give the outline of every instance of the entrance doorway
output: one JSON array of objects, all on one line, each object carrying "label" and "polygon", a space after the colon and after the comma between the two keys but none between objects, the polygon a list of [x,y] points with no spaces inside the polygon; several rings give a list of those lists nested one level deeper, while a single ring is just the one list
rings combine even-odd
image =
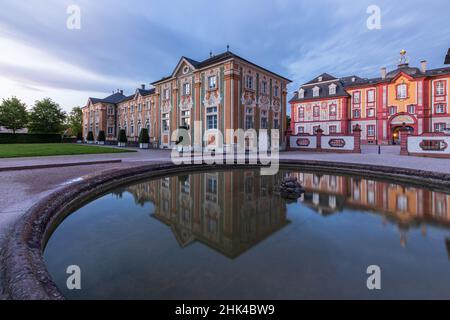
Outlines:
[{"label": "entrance doorway", "polygon": [[407,130],[410,133],[408,134],[413,134],[414,132],[414,128],[410,126],[397,126],[392,128],[392,139],[391,143],[395,145],[399,144],[401,143],[401,139],[400,132],[403,128]]}]

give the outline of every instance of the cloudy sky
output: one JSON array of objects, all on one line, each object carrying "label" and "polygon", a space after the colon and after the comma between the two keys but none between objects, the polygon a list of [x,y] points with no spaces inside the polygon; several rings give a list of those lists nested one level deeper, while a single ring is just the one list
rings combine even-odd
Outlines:
[{"label": "cloudy sky", "polygon": [[[450,45],[450,1],[434,0],[423,1],[329,0],[296,1],[292,0],[168,0],[164,1],[142,0],[30,0],[26,1],[0,0],[0,99],[15,95],[31,106],[36,99],[51,97],[68,111],[74,106],[85,104],[89,96],[102,97],[119,88],[130,94],[142,83],[148,83],[170,74],[182,54],[197,60],[207,59],[210,51],[216,54],[226,50],[227,42],[236,54],[292,79],[290,94],[302,83],[325,71],[339,77],[355,74],[365,77],[378,77],[380,67],[394,68],[397,63],[399,49],[407,49],[411,64],[418,65],[420,60],[427,59],[431,68],[442,67],[445,54]],[[67,7],[77,5],[81,10],[81,29],[67,29]],[[369,5],[377,5],[381,10],[381,29],[369,30],[366,23],[370,15],[366,12]]]}]

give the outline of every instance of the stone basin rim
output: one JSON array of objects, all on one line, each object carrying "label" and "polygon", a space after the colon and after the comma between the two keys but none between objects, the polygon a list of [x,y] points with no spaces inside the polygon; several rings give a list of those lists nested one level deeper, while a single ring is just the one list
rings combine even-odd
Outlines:
[{"label": "stone basin rim", "polygon": [[[185,165],[177,165],[170,163],[150,164],[128,168],[109,170],[57,190],[34,205],[15,223],[6,238],[0,258],[2,284],[0,290],[8,299],[21,300],[64,300],[65,298],[59,290],[49,274],[43,259],[43,252],[46,240],[56,226],[56,221],[80,206],[116,187],[148,178],[155,178],[180,173],[189,173],[203,171],[259,168],[261,165],[238,164],[210,165],[205,164]],[[450,192],[450,174],[412,169],[373,165],[323,161],[297,160],[280,160],[280,168],[287,169],[307,170],[342,175],[357,175],[369,178],[389,180]]]}]

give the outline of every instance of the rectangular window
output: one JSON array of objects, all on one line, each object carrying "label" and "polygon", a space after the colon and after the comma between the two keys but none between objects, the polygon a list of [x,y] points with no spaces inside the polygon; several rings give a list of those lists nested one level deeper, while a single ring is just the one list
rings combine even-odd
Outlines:
[{"label": "rectangular window", "polygon": [[181,114],[181,126],[188,129],[190,128],[190,111],[182,111]]},{"label": "rectangular window", "polygon": [[138,105],[138,112],[140,113],[142,110],[142,106],[140,102]]},{"label": "rectangular window", "polygon": [[438,81],[437,83],[436,81],[435,91],[435,95],[437,96],[441,96],[445,95],[445,81]]},{"label": "rectangular window", "polygon": [[367,135],[370,137],[374,137],[375,135],[375,125],[368,125],[367,128]]},{"label": "rectangular window", "polygon": [[108,127],[107,131],[109,135],[112,135],[113,133],[113,127]]},{"label": "rectangular window", "polygon": [[164,89],[163,94],[164,101],[165,100],[169,100],[170,98],[170,93],[169,89]]},{"label": "rectangular window", "polygon": [[130,109],[130,113],[133,114],[134,114],[134,105],[131,105]]},{"label": "rectangular window", "polygon": [[367,98],[368,102],[374,102],[375,100],[375,90],[369,90],[367,93]]},{"label": "rectangular window", "polygon": [[278,112],[274,112],[274,117],[273,121],[274,125],[273,128],[275,129],[279,129],[280,124],[279,121],[279,114]]},{"label": "rectangular window", "polygon": [[110,106],[108,106],[108,112],[107,110],[108,114],[109,115],[114,115],[114,107]]},{"label": "rectangular window", "polygon": [[446,112],[445,104],[439,104],[435,105],[435,113],[441,114]]},{"label": "rectangular window", "polygon": [[358,109],[354,109],[353,112],[353,118],[360,118],[360,110]]},{"label": "rectangular window", "polygon": [[212,76],[208,77],[208,82],[209,90],[213,90],[217,88],[217,77],[215,76]]},{"label": "rectangular window", "polygon": [[253,116],[251,115],[246,115],[246,122],[245,127],[246,129],[250,129],[253,128]]},{"label": "rectangular window", "polygon": [[335,125],[330,125],[329,128],[329,133],[331,134],[335,134],[337,131],[337,126]]},{"label": "rectangular window", "polygon": [[374,117],[375,115],[375,109],[373,108],[369,108],[367,112],[367,117]]},{"label": "rectangular window", "polygon": [[268,127],[267,111],[261,111],[261,129],[267,129]]},{"label": "rectangular window", "polygon": [[217,107],[210,107],[206,109],[206,129],[217,129]]},{"label": "rectangular window", "polygon": [[279,87],[278,86],[274,86],[274,96],[277,97],[279,96]]},{"label": "rectangular window", "polygon": [[407,112],[411,114],[414,114],[415,112],[415,106],[413,105],[408,105],[407,108]]},{"label": "rectangular window", "polygon": [[253,77],[251,76],[246,76],[246,88],[249,89],[253,89]]},{"label": "rectangular window", "polygon": [[313,109],[313,116],[316,117],[320,117],[320,107],[318,106],[314,106]]},{"label": "rectangular window", "polygon": [[296,133],[303,134],[304,132],[304,128],[305,127],[302,126],[298,127],[297,131],[298,129],[298,132]]},{"label": "rectangular window", "polygon": [[169,113],[163,113],[162,116],[162,129],[165,133],[166,132],[170,130],[169,127]]},{"label": "rectangular window", "polygon": [[434,126],[434,131],[437,132],[445,132],[446,128],[446,123],[435,123]]},{"label": "rectangular window", "polygon": [[388,108],[389,112],[389,116],[390,114],[391,116],[397,113],[397,108],[396,106],[392,106]]},{"label": "rectangular window", "polygon": [[331,106],[330,104],[329,111],[329,115],[335,117],[337,112],[336,109],[336,105],[332,104]]},{"label": "rectangular window", "polygon": [[299,107],[298,112],[299,118],[304,118],[304,109],[303,107]]},{"label": "rectangular window", "polygon": [[354,92],[353,97],[353,103],[355,104],[359,104],[361,99],[360,92],[358,91],[356,92]]},{"label": "rectangular window", "polygon": [[190,84],[188,83],[184,83],[183,86],[183,95],[185,96],[190,95]]},{"label": "rectangular window", "polygon": [[267,92],[267,82],[265,81],[264,80],[261,84],[261,92],[262,94],[266,94]]},{"label": "rectangular window", "polygon": [[406,99],[407,97],[407,85],[405,84],[401,84],[397,86],[397,99]]}]

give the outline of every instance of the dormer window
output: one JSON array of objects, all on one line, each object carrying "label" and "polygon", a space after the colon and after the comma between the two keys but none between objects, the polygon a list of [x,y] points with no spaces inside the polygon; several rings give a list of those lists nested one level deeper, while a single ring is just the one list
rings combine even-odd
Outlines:
[{"label": "dormer window", "polygon": [[299,91],[299,98],[303,99],[305,94],[305,91],[302,87]]},{"label": "dormer window", "polygon": [[313,88],[313,97],[318,97],[320,92],[320,88],[316,86],[316,87]]},{"label": "dormer window", "polygon": [[323,77],[321,76],[318,77],[318,82],[321,82],[323,79]]},{"label": "dormer window", "polygon": [[336,94],[336,90],[337,86],[335,84],[331,84],[329,87],[329,94],[332,95]]}]

